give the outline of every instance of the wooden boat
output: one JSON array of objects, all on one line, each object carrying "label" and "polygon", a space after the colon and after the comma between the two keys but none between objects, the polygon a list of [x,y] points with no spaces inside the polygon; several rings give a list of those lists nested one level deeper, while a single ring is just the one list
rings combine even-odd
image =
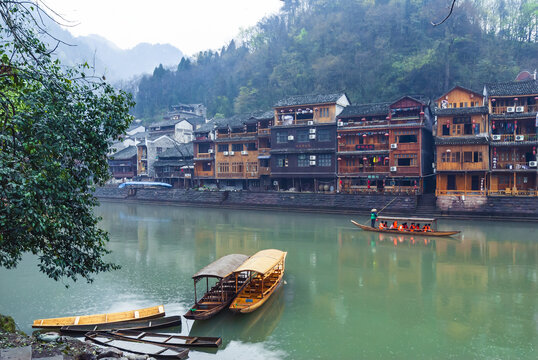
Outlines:
[{"label": "wooden boat", "polygon": [[232,312],[248,313],[257,309],[265,303],[282,282],[285,266],[285,261],[287,253],[276,249],[269,249],[260,251],[248,259],[248,260],[235,270],[236,277],[245,272],[249,274],[250,280],[243,288],[232,302],[229,308]]},{"label": "wooden boat", "polygon": [[118,330],[111,332],[107,332],[107,334],[115,335],[118,339],[139,342],[161,345],[161,346],[184,347],[217,347],[221,345],[222,341],[221,337],[211,337],[185,336],[168,333],[157,333],[129,330]]},{"label": "wooden boat", "polygon": [[63,326],[78,325],[86,325],[109,324],[120,322],[142,320],[163,317],[165,313],[163,305],[135,310],[114,313],[90,315],[78,316],[74,316],[58,318],[42,319],[34,320],[32,327],[35,328],[58,328]]},{"label": "wooden boat", "polygon": [[178,347],[165,346],[154,344],[144,343],[121,339],[114,335],[109,333],[91,332],[85,334],[85,338],[90,340],[96,344],[108,347],[113,347],[120,350],[136,354],[147,355],[157,358],[168,359],[185,359],[188,355],[189,350],[184,348]]},{"label": "wooden boat", "polygon": [[150,330],[177,326],[181,326],[181,316],[170,316],[161,318],[138,321],[131,321],[92,325],[74,325],[61,327],[61,332],[65,334],[83,334],[88,332],[109,331],[121,329],[140,330]]},{"label": "wooden boat", "polygon": [[387,220],[388,222],[397,221],[399,223],[404,222],[413,223],[432,224],[433,230],[424,232],[425,231],[402,231],[395,229],[385,229],[373,228],[369,226],[360,224],[352,220],[351,221],[352,223],[363,230],[368,231],[383,233],[388,233],[401,235],[424,236],[449,236],[454,235],[460,233],[460,231],[437,231],[437,220],[434,218],[411,218],[399,217],[379,216],[378,219],[380,221]]},{"label": "wooden boat", "polygon": [[[237,293],[242,287],[247,279],[246,273],[235,278],[234,270],[249,258],[247,255],[239,254],[231,254],[220,258],[202,269],[193,276],[194,284],[194,297],[195,303],[183,316],[188,319],[199,320],[209,319],[228,306],[232,300],[236,297]],[[204,279],[206,280],[206,291],[202,298],[197,301],[197,283]],[[216,279],[217,283],[210,287],[209,282],[209,278]]]}]

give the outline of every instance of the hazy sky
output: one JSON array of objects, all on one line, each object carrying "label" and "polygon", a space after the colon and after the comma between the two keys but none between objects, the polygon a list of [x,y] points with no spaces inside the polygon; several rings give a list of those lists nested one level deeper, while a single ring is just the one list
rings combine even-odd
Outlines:
[{"label": "hazy sky", "polygon": [[156,43],[170,43],[186,54],[191,55],[201,50],[221,48],[237,35],[241,29],[254,25],[263,17],[277,12],[283,3],[279,0],[120,0],[40,0],[76,26],[66,28],[75,36],[94,34],[101,35],[125,50],[141,42]]}]

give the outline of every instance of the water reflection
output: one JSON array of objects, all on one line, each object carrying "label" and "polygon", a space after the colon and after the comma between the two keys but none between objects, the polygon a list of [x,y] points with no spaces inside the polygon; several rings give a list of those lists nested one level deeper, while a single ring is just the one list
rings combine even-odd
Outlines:
[{"label": "water reflection", "polygon": [[[489,222],[440,221],[440,229],[462,229],[461,237],[453,239],[402,236],[364,232],[351,225],[347,216],[227,210],[133,204],[105,203],[96,212],[104,218],[100,225],[111,233],[111,260],[122,265],[121,271],[99,275],[94,284],[75,283],[68,289],[37,274],[34,260],[27,258],[16,271],[0,270],[0,289],[13,289],[0,297],[0,311],[12,314],[23,330],[27,331],[33,318],[126,309],[164,303],[168,315],[183,314],[191,304],[194,296],[191,275],[219,257],[232,253],[253,254],[262,249],[275,248],[288,252],[284,286],[261,308],[252,314],[236,315],[225,312],[208,321],[183,324],[182,332],[203,336],[222,336],[224,346],[217,354],[218,359],[281,358],[299,359],[320,358],[533,358],[538,336],[538,242],[535,235],[538,225]],[[214,354],[192,351],[190,359],[216,358]]]}]

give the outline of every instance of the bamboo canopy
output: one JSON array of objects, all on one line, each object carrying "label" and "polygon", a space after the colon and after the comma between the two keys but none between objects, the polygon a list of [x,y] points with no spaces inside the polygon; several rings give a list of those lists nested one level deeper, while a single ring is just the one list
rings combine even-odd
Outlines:
[{"label": "bamboo canopy", "polygon": [[196,280],[203,277],[207,277],[224,278],[233,273],[236,268],[242,264],[249,258],[247,255],[239,254],[230,254],[220,258],[212,263],[208,265],[195,274],[192,278]]},{"label": "bamboo canopy", "polygon": [[431,223],[436,221],[436,219],[434,218],[422,218],[406,217],[402,217],[382,216],[378,216],[379,221],[380,220],[388,220],[407,221],[422,222]]},{"label": "bamboo canopy", "polygon": [[252,271],[256,272],[260,274],[264,274],[268,272],[276,266],[280,262],[284,259],[287,253],[276,249],[269,249],[260,251],[252,256],[240,266],[236,270],[235,268],[235,273],[239,273],[245,271]]}]

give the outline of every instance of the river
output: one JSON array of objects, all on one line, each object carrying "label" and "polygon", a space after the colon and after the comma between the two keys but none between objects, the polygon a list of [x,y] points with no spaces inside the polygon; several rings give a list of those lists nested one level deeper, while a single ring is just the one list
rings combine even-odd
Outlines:
[{"label": "river", "polygon": [[[101,227],[109,231],[111,240],[108,246],[112,253],[107,259],[121,265],[121,271],[99,274],[92,284],[54,282],[38,272],[36,259],[26,255],[16,270],[0,269],[0,313],[13,316],[21,330],[30,333],[32,319],[80,314],[111,312],[163,304],[168,315],[182,315],[192,304],[194,295],[192,275],[207,264],[226,254],[237,253],[252,254],[262,249],[273,248],[287,251],[285,283],[261,309],[246,315],[224,313],[204,322],[183,321],[181,333],[202,336],[222,336],[223,344],[217,353],[190,351],[189,359],[433,359],[483,359],[500,358],[535,359],[538,346],[538,224],[528,223],[441,220],[439,228],[462,230],[462,235],[451,239],[396,237],[363,232],[350,223],[351,216],[271,211],[249,211],[126,203],[104,202],[95,212],[102,217]],[[368,219],[358,217],[358,221],[365,223]]]}]

